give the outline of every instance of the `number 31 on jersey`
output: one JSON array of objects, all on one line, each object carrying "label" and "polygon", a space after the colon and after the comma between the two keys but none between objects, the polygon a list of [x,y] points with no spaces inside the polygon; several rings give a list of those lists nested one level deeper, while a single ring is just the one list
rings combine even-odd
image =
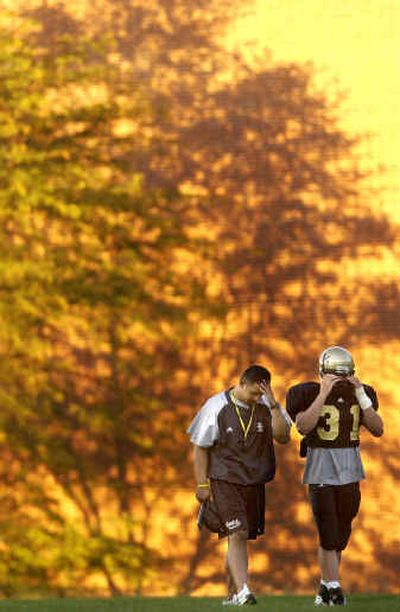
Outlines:
[{"label": "number 31 on jersey", "polygon": [[[346,433],[344,432],[340,432],[340,410],[334,405],[324,405],[320,415],[325,421],[324,426],[317,427],[317,433],[321,440],[333,441],[338,438],[340,433]],[[350,414],[352,418],[352,422],[350,432],[350,441],[359,441],[360,408],[358,404],[353,404],[350,408]]]}]

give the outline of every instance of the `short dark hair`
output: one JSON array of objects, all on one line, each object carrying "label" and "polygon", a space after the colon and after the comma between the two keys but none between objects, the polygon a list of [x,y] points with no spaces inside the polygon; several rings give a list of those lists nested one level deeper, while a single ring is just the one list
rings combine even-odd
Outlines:
[{"label": "short dark hair", "polygon": [[253,383],[260,383],[263,381],[270,383],[271,379],[271,375],[270,371],[266,368],[262,366],[256,364],[249,367],[241,374],[240,379],[240,384]]}]

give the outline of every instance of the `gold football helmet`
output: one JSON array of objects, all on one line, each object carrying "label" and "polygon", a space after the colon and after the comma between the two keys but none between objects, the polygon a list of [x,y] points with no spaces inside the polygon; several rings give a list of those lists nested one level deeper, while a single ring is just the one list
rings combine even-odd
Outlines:
[{"label": "gold football helmet", "polygon": [[355,366],[352,355],[344,348],[340,346],[332,346],[325,349],[321,354],[319,358],[319,372],[321,376],[328,373],[340,376],[350,376],[354,374]]}]

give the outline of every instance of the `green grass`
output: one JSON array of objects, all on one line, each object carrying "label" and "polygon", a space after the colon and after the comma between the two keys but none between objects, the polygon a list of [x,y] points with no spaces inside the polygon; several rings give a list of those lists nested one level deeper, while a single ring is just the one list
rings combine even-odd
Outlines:
[{"label": "green grass", "polygon": [[[117,597],[106,599],[61,599],[0,601],[0,612],[100,612],[189,612],[217,610],[232,610],[232,607],[226,608],[221,606],[222,598],[168,597],[163,598],[151,597]],[[400,595],[379,595],[357,594],[350,596],[346,610],[353,612],[400,612]],[[258,604],[254,611],[266,610],[272,612],[299,612],[315,610],[313,603],[313,595],[308,596],[258,596]]]}]

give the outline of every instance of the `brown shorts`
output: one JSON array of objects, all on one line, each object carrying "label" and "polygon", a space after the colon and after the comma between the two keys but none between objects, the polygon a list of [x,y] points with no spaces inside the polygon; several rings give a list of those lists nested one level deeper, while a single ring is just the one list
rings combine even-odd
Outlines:
[{"label": "brown shorts", "polygon": [[361,497],[359,482],[342,485],[309,485],[309,492],[313,513],[318,530],[320,545],[326,550],[332,550],[341,551],[345,549],[350,538],[352,526],[352,522],[359,510]]},{"label": "brown shorts", "polygon": [[223,537],[238,531],[246,531],[248,539],[255,539],[260,535],[264,533],[265,521],[265,485],[242,485],[211,479],[211,489],[214,503],[223,524],[223,527],[219,533],[219,537]]}]

